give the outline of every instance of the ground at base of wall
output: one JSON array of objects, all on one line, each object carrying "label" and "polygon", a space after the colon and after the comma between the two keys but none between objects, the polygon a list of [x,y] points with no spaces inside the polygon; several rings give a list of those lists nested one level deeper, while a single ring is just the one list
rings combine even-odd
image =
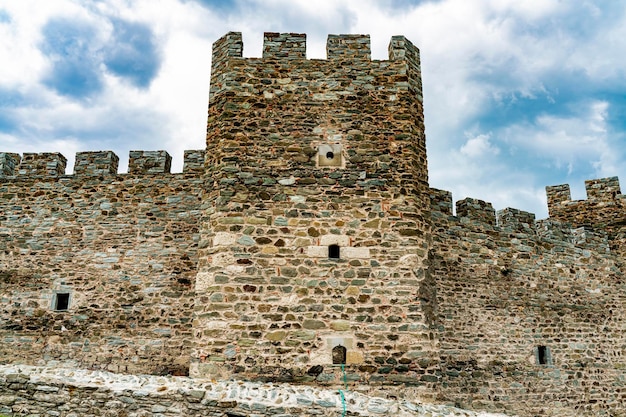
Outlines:
[{"label": "ground at base of wall", "polygon": [[[459,417],[506,417],[505,415],[476,412],[440,405],[378,398],[348,391],[327,390],[309,386],[298,386],[286,384],[269,384],[238,381],[215,381],[180,377],[114,374],[108,372],[20,365],[1,365],[0,370],[0,413],[17,416],[54,412],[61,417],[96,416],[118,416],[137,417],[160,416],[165,417],[182,415],[191,416],[271,416],[276,417],[299,416],[335,416],[339,415],[417,417],[436,416]],[[52,403],[57,410],[50,410]],[[92,404],[92,410],[85,404]]]}]

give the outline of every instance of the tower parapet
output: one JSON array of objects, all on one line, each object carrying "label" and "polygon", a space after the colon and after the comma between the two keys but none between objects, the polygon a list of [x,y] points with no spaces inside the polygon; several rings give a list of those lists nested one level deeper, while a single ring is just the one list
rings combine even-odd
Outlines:
[{"label": "tower parapet", "polygon": [[183,173],[203,173],[204,169],[205,150],[184,150],[184,158]]},{"label": "tower parapet", "polygon": [[400,60],[401,61],[406,62],[406,78],[405,78],[398,74],[398,81],[400,82],[405,81],[409,90],[416,95],[419,102],[422,102],[422,93],[421,68],[419,50],[413,43],[403,36],[393,36],[389,45],[389,60],[394,61]]},{"label": "tower parapet", "polygon": [[546,189],[547,201],[549,212],[554,207],[560,204],[571,201],[571,195],[570,186],[567,184],[561,184],[563,185],[547,186]]},{"label": "tower parapet", "polygon": [[241,59],[243,51],[243,44],[241,32],[229,32],[213,44],[212,55],[212,75],[215,75],[215,69],[224,67],[229,58],[237,57]]},{"label": "tower parapet", "polygon": [[431,209],[433,213],[440,213],[446,216],[453,216],[453,206],[452,193],[446,190],[442,190],[433,188],[429,188],[429,193],[431,201]]}]

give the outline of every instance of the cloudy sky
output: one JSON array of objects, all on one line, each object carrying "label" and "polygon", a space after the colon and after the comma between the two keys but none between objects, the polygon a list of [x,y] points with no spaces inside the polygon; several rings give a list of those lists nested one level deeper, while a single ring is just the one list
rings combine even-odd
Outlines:
[{"label": "cloudy sky", "polygon": [[75,151],[114,150],[120,157],[120,172],[126,172],[129,151],[166,149],[173,157],[173,171],[182,171],[182,150],[204,148],[211,44],[228,31],[241,31],[244,39],[244,56],[260,57],[263,31],[307,33],[308,58],[324,58],[327,33],[370,33],[373,59],[385,59],[389,37],[402,33],[421,49],[430,186],[452,191],[455,201],[469,196],[492,202],[496,209],[513,207],[536,213],[538,218],[547,217],[544,186],[570,183],[574,200],[585,198],[584,179],[619,176],[626,189],[626,2],[609,0],[269,0],[0,0],[0,152],[62,152],[68,159],[67,173],[71,173]]}]

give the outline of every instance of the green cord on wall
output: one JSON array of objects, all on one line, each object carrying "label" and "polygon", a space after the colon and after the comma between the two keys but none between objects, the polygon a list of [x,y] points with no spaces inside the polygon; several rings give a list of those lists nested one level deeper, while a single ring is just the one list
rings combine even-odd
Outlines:
[{"label": "green cord on wall", "polygon": [[[343,410],[342,413],[342,417],[345,417],[347,408],[344,394],[343,390],[339,389],[340,396],[342,401]],[[341,363],[341,369],[342,369],[344,384],[346,392],[348,388],[347,383],[347,378],[345,370],[345,365]]]}]

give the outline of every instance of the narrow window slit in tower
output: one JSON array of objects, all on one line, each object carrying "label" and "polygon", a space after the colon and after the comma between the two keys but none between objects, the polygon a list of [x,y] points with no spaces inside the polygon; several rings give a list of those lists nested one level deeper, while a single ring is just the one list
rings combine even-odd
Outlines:
[{"label": "narrow window slit in tower", "polygon": [[55,295],[54,308],[55,311],[67,311],[69,307],[69,293],[56,293]]},{"label": "narrow window slit in tower", "polygon": [[332,358],[333,364],[345,364],[346,362],[346,356],[347,350],[344,346],[338,345],[332,349]]},{"label": "narrow window slit in tower", "polygon": [[340,249],[339,245],[333,244],[334,245],[329,245],[328,250],[328,255],[330,259],[340,259]]},{"label": "narrow window slit in tower", "polygon": [[547,346],[538,346],[537,349],[537,359],[539,364],[542,365],[546,365],[550,363],[550,357],[549,350]]}]

